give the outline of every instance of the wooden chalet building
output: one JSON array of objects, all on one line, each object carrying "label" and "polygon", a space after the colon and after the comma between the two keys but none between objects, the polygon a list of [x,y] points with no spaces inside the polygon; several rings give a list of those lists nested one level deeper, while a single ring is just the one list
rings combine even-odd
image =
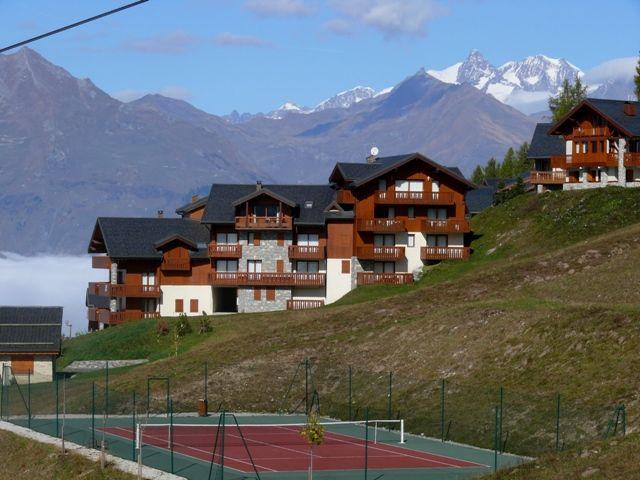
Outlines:
[{"label": "wooden chalet building", "polygon": [[617,100],[589,99],[583,101],[555,124],[538,124],[531,142],[529,157],[534,163],[534,169],[531,173],[529,182],[535,186],[538,192],[555,189],[571,190],[575,189],[596,188],[612,185],[627,187],[640,187],[640,121],[639,102]]},{"label": "wooden chalet building", "polygon": [[464,237],[470,231],[464,194],[475,187],[457,169],[443,167],[418,153],[381,158],[368,157],[367,163],[337,163],[327,185],[264,185],[260,182],[252,185],[213,184],[207,198],[193,198],[191,203],[176,209],[181,218],[98,218],[89,246],[94,268],[105,269],[107,278],[102,282],[90,284],[87,294],[89,328],[93,329],[148,317],[224,312],[251,312],[311,308],[334,302],[359,285],[411,283],[426,263],[450,259],[466,259],[471,254]]},{"label": "wooden chalet building", "polygon": [[63,307],[40,307],[0,306],[0,382],[10,382],[14,377],[18,382],[25,383],[30,379],[31,383],[48,382],[53,380],[56,358],[61,354],[62,321]]}]

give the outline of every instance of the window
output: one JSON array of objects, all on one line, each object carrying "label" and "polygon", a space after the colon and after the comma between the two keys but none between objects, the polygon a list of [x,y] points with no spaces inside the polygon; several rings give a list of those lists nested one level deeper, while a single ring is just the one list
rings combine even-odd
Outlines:
[{"label": "window", "polygon": [[395,183],[395,187],[396,191],[405,192],[421,192],[424,190],[423,186],[423,182],[420,180],[397,180]]},{"label": "window", "polygon": [[374,262],[374,273],[395,273],[395,263],[393,262]]},{"label": "window", "polygon": [[395,235],[393,234],[375,234],[374,237],[374,246],[395,246]]},{"label": "window", "polygon": [[238,272],[238,260],[229,260],[221,259],[216,261],[216,272]]},{"label": "window", "polygon": [[216,234],[216,243],[219,244],[237,244],[238,242],[238,234],[234,232],[228,233],[221,232]]},{"label": "window", "polygon": [[259,246],[260,246],[260,233],[258,232],[249,232],[248,235],[248,245]]},{"label": "window", "polygon": [[143,311],[146,312],[156,312],[157,308],[157,300],[153,298],[149,299],[144,299],[143,306]]},{"label": "window", "polygon": [[281,273],[284,272],[284,261],[281,259],[277,259],[276,262],[276,271],[277,273]]},{"label": "window", "polygon": [[299,234],[297,238],[297,244],[303,246],[318,246],[319,244],[319,235],[317,234]]},{"label": "window", "polygon": [[296,271],[300,273],[319,273],[319,261],[296,261]]},{"label": "window", "polygon": [[309,209],[313,208],[313,201],[307,201],[309,200],[305,201],[304,205],[306,209]]},{"label": "window", "polygon": [[446,235],[427,235],[427,245],[430,247],[446,247],[448,244],[448,236]]},{"label": "window", "polygon": [[409,181],[405,180],[396,180],[395,185],[395,190],[398,192],[405,192],[409,191]]},{"label": "window", "polygon": [[262,261],[260,260],[247,260],[247,271],[250,273],[260,273],[262,270]]},{"label": "window", "polygon": [[387,188],[387,184],[386,179],[379,179],[378,182],[378,190],[382,191],[386,191]]},{"label": "window", "polygon": [[183,313],[184,311],[184,303],[183,299],[175,299],[175,312],[178,313]]},{"label": "window", "polygon": [[412,219],[415,218],[415,209],[413,206],[409,206],[408,209],[407,216]]},{"label": "window", "polygon": [[266,300],[269,301],[275,301],[275,287],[267,287],[266,290]]},{"label": "window", "polygon": [[440,191],[440,182],[436,180],[433,180],[432,183],[432,192],[436,193]]},{"label": "window", "polygon": [[407,240],[407,246],[410,247],[415,247],[415,234],[409,234]]},{"label": "window", "polygon": [[198,299],[190,299],[190,313],[198,313],[199,309],[198,308]]},{"label": "window", "polygon": [[279,209],[277,205],[253,205],[253,215],[261,217],[275,217],[279,215]]},{"label": "window", "polygon": [[395,208],[393,207],[388,207],[387,210],[387,218],[391,219],[395,218]]},{"label": "window", "polygon": [[261,289],[256,287],[254,287],[254,301],[260,301],[261,299]]},{"label": "window", "polygon": [[446,208],[440,208],[430,207],[427,211],[427,215],[428,219],[433,220],[446,220],[448,217]]},{"label": "window", "polygon": [[143,273],[142,276],[142,285],[149,286],[154,286],[156,282],[155,281],[155,274],[154,272],[151,272],[147,273]]},{"label": "window", "polygon": [[348,260],[343,260],[342,263],[342,274],[350,274],[350,261]]}]

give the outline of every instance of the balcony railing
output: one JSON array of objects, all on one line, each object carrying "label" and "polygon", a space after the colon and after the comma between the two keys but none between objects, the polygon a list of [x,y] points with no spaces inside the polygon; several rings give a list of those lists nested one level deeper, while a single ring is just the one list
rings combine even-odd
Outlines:
[{"label": "balcony railing", "polygon": [[161,290],[158,285],[126,284],[111,284],[107,282],[91,282],[89,285],[89,293],[99,296],[114,297],[150,298],[156,298],[161,296]]},{"label": "balcony railing", "polygon": [[607,138],[611,136],[610,128],[606,127],[591,127],[587,128],[577,127],[579,128],[574,128],[572,134],[573,138],[596,137],[602,137]]},{"label": "balcony railing", "polygon": [[422,260],[438,260],[461,259],[468,259],[470,255],[470,247],[421,247],[421,256]]},{"label": "balcony railing", "polygon": [[403,220],[399,219],[376,218],[372,219],[357,219],[357,229],[360,231],[383,232],[400,232],[406,230],[405,225]]},{"label": "balcony railing", "polygon": [[414,282],[413,274],[409,273],[383,273],[359,272],[357,275],[357,283],[359,286],[368,285],[399,285],[410,284]]},{"label": "balcony railing", "polygon": [[369,245],[367,246],[357,247],[356,252],[356,256],[361,259],[369,260],[394,261],[399,260],[405,257],[405,247],[381,246],[373,246]]},{"label": "balcony railing", "polygon": [[209,278],[210,284],[218,286],[299,286],[320,287],[325,285],[326,274],[322,273],[269,272],[265,273],[241,272],[214,272],[209,274]]},{"label": "balcony railing", "polygon": [[562,170],[563,171],[530,171],[530,183],[535,184],[564,184],[567,180],[567,175],[566,171]]},{"label": "balcony railing", "polygon": [[92,259],[92,268],[97,269],[110,269],[111,265],[111,260],[109,257],[105,256],[93,256]]},{"label": "balcony railing", "polygon": [[376,203],[391,204],[406,204],[439,205],[450,205],[454,203],[454,197],[452,192],[423,192],[401,191],[394,191],[390,192],[384,191],[377,191],[375,199]]},{"label": "balcony railing", "polygon": [[354,196],[352,191],[350,190],[342,189],[337,191],[336,199],[338,203],[347,204],[354,204],[356,201],[355,196]]},{"label": "balcony railing", "polygon": [[598,152],[594,153],[584,153],[568,155],[559,155],[551,157],[551,166],[554,168],[589,167],[616,167],[618,164],[618,154],[614,152]]},{"label": "balcony railing", "polygon": [[288,255],[290,259],[297,260],[320,260],[326,258],[326,250],[324,246],[315,246],[293,245],[288,246]]},{"label": "balcony railing", "polygon": [[470,231],[470,225],[468,220],[464,219],[443,219],[441,220],[427,219],[423,221],[421,231],[427,233],[466,233]]},{"label": "balcony railing", "polygon": [[292,217],[284,215],[274,216],[269,216],[265,217],[249,215],[250,216],[239,216],[235,218],[235,228],[239,230],[290,230],[292,227]]},{"label": "balcony railing", "polygon": [[324,306],[324,300],[302,299],[288,299],[286,306],[287,310],[301,310],[306,309],[319,308]]},{"label": "balcony railing", "polygon": [[242,257],[242,245],[238,244],[220,244],[210,243],[208,249],[209,257],[214,258],[238,258]]},{"label": "balcony railing", "polygon": [[634,167],[640,166],[640,152],[628,152],[624,154],[624,165],[628,167]]},{"label": "balcony railing", "polygon": [[106,309],[94,308],[89,308],[87,317],[89,322],[95,322],[112,325],[150,318],[160,318],[160,312],[145,312],[134,310],[129,310],[114,312],[112,312]]},{"label": "balcony railing", "polygon": [[161,270],[166,271],[189,271],[191,267],[191,263],[189,258],[164,258],[161,264]]}]

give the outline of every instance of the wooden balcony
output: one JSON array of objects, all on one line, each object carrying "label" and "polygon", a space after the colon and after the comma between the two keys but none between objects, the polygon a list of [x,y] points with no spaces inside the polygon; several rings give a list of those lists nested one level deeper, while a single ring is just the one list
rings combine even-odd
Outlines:
[{"label": "wooden balcony", "polygon": [[376,218],[372,219],[357,219],[357,228],[359,231],[382,232],[401,232],[406,230],[406,228],[403,220],[399,219]]},{"label": "wooden balcony", "polygon": [[319,308],[324,306],[324,300],[302,299],[288,299],[286,306],[287,310],[302,310],[306,309]]},{"label": "wooden balcony", "polygon": [[368,246],[357,247],[356,252],[356,256],[361,259],[369,260],[392,261],[396,261],[405,258],[405,247],[382,246],[378,246],[366,245]]},{"label": "wooden balcony", "polygon": [[89,293],[99,296],[114,297],[148,298],[156,298],[161,296],[161,290],[158,285],[126,284],[111,284],[107,282],[91,282],[89,285]]},{"label": "wooden balcony", "polygon": [[385,204],[423,205],[450,205],[454,204],[454,195],[450,192],[420,192],[398,191],[389,192],[385,191],[377,191],[375,198],[376,203]]},{"label": "wooden balcony", "polygon": [[611,132],[609,127],[592,127],[586,128],[578,127],[573,129],[572,136],[575,139],[594,138],[603,139],[607,139],[611,136]]},{"label": "wooden balcony", "polygon": [[344,204],[355,204],[356,200],[355,196],[354,196],[352,191],[347,189],[342,189],[337,191],[336,199],[337,203]]},{"label": "wooden balcony", "polygon": [[614,152],[605,153],[601,152],[594,153],[553,156],[551,158],[551,164],[553,168],[559,168],[598,167],[617,167],[618,163],[618,154]]},{"label": "wooden balcony", "polygon": [[250,215],[248,216],[239,216],[235,218],[235,228],[238,230],[288,230],[292,229],[292,217],[284,215],[269,217],[261,217]]},{"label": "wooden balcony", "polygon": [[111,260],[109,257],[105,256],[93,256],[92,259],[92,268],[97,269],[110,269],[111,265]]},{"label": "wooden balcony", "polygon": [[567,175],[566,171],[562,170],[563,171],[531,171],[529,180],[531,184],[564,184],[567,180]]},{"label": "wooden balcony", "polygon": [[359,286],[370,285],[401,285],[414,283],[413,274],[409,273],[383,273],[359,272],[357,275],[357,283]]},{"label": "wooden balcony", "polygon": [[640,152],[628,152],[624,154],[624,165],[627,167],[636,167],[640,166]]},{"label": "wooden balcony", "polygon": [[427,233],[465,233],[470,232],[470,225],[468,220],[464,219],[446,219],[440,220],[426,219],[421,222],[421,231]]},{"label": "wooden balcony", "polygon": [[242,258],[242,245],[238,244],[219,244],[211,243],[208,247],[208,251],[209,257],[214,258]]},{"label": "wooden balcony", "polygon": [[134,310],[127,310],[114,312],[104,309],[90,307],[88,308],[87,317],[89,322],[94,322],[113,325],[150,318],[160,318],[160,312],[145,312]]},{"label": "wooden balcony", "polygon": [[326,258],[326,248],[323,246],[315,246],[293,245],[288,246],[288,255],[290,259],[295,260],[321,260]]},{"label": "wooden balcony", "polygon": [[190,258],[165,258],[162,262],[160,268],[164,271],[190,271],[191,265]]},{"label": "wooden balcony", "polygon": [[215,286],[289,286],[312,287],[321,287],[325,285],[326,275],[322,273],[266,272],[257,273],[247,272],[214,272],[209,274],[209,283]]},{"label": "wooden balcony", "polygon": [[470,247],[421,247],[421,259],[429,261],[434,260],[464,259],[468,259],[470,255]]}]

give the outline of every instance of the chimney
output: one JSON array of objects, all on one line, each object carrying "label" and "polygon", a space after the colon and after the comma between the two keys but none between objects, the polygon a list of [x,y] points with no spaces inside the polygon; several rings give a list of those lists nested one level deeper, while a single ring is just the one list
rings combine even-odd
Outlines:
[{"label": "chimney", "polygon": [[157,217],[160,218],[164,218],[164,211],[162,210],[158,210],[157,213]]},{"label": "chimney", "polygon": [[263,187],[262,181],[257,181],[256,184],[256,190],[258,191],[262,189]]},{"label": "chimney", "polygon": [[198,200],[199,196],[198,194],[193,194],[195,195],[192,195],[191,199],[191,203],[195,203]]},{"label": "chimney", "polygon": [[630,116],[636,116],[637,112],[636,104],[632,102],[625,102],[624,105],[623,110],[625,115]]}]

